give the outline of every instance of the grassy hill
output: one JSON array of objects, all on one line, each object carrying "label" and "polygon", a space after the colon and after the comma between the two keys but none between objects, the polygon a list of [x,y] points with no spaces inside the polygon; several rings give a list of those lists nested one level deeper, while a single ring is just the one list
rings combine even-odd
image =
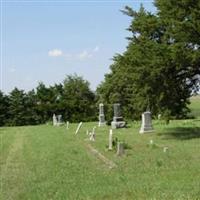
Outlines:
[{"label": "grassy hill", "polygon": [[[0,128],[1,143],[0,150],[1,184],[0,199],[5,200],[11,199],[20,200],[34,199],[39,200],[54,199],[58,200],[63,199],[86,199],[90,200],[115,199],[185,199],[200,199],[200,120],[172,121],[168,126],[154,120],[155,133],[141,135],[138,133],[140,126],[139,122],[131,123],[129,128],[114,130],[114,136],[126,143],[128,147],[125,151],[125,155],[118,157],[115,150],[111,151],[107,150],[109,127],[97,127],[96,132],[96,142],[89,141],[85,130],[91,130],[98,123],[84,123],[78,135],[74,135],[77,125],[72,123],[67,131],[65,126],[59,127],[54,127],[50,125],[18,127],[8,128]],[[106,159],[116,165],[112,169],[108,163],[94,152],[93,149],[99,152]],[[168,146],[168,151],[164,153],[163,148]],[[153,145],[150,144],[150,140],[153,140]]]},{"label": "grassy hill", "polygon": [[199,117],[200,119],[200,95],[195,96],[191,97],[191,103],[189,107],[191,110],[191,115],[195,117]]}]

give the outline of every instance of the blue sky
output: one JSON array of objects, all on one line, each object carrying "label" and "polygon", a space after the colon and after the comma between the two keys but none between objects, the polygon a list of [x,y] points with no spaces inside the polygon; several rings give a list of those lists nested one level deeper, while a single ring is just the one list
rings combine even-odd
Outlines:
[{"label": "blue sky", "polygon": [[66,1],[62,0],[54,1],[35,0],[25,1],[4,0],[1,2],[2,8],[1,28],[2,38],[1,44],[2,52],[1,65],[2,71],[1,90],[8,94],[15,86],[19,88],[27,91],[36,87],[39,81],[44,82],[47,86],[62,82],[66,75],[76,73],[89,81],[92,89],[95,90],[96,86],[104,79],[104,74],[109,72],[109,66],[112,62],[112,57],[117,53],[122,53],[125,49],[128,41],[124,38],[130,34],[126,29],[130,23],[131,19],[127,16],[123,15],[120,11],[127,4],[137,11],[142,2],[144,6],[148,11],[156,12],[152,1],[133,1],[110,1]]}]

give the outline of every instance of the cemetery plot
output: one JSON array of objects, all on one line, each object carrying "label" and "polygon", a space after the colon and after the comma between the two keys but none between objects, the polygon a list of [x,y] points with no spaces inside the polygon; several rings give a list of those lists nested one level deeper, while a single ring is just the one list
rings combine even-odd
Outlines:
[{"label": "cemetery plot", "polygon": [[[200,142],[200,122],[196,120],[190,120],[186,123],[177,120],[172,122],[168,125],[160,125],[158,121],[153,121],[154,132],[146,134],[139,134],[141,123],[129,123],[130,128],[118,129],[114,129],[110,135],[110,126],[103,126],[94,128],[98,123],[84,123],[77,135],[74,134],[79,124],[70,123],[70,127],[68,131],[65,126],[55,126],[49,125],[5,128],[0,128],[1,140],[0,172],[2,183],[2,187],[0,195],[0,199],[14,199],[18,200],[29,199],[136,199],[180,199],[183,197],[189,199],[199,199],[200,164],[199,160],[200,150],[199,146]],[[95,141],[89,141],[89,132],[95,132]]]}]

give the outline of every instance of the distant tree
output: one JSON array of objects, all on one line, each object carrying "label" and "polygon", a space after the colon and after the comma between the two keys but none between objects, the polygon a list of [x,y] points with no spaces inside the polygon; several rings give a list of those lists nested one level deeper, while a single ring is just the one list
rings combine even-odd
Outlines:
[{"label": "distant tree", "polygon": [[66,119],[65,115],[65,111],[66,109],[63,103],[63,85],[61,84],[55,84],[55,85],[50,87],[50,91],[51,90],[54,97],[52,101],[52,109],[53,113],[62,115],[62,116],[64,120]]},{"label": "distant tree", "polygon": [[41,119],[37,112],[37,100],[36,95],[34,90],[32,90],[28,92],[25,96],[24,104],[24,108],[26,111],[24,122],[24,125],[30,125],[39,124],[41,121]]},{"label": "distant tree", "polygon": [[6,125],[6,124],[8,120],[9,115],[8,114],[8,107],[9,103],[8,102],[8,98],[7,96],[3,94],[4,93],[0,91],[0,126],[2,126]]},{"label": "distant tree", "polygon": [[51,88],[47,88],[42,82],[40,82],[36,89],[37,108],[37,112],[40,117],[40,121],[43,123],[51,119],[54,112],[55,112],[55,108],[54,104],[56,100],[56,97],[54,93],[54,88],[50,87]]},{"label": "distant tree", "polygon": [[0,90],[0,126],[7,125],[13,126],[30,125],[44,123],[52,119],[53,114],[59,115],[61,114],[63,120],[67,120],[71,122],[88,121],[95,120],[97,115],[96,111],[95,102],[95,94],[90,90],[89,86],[89,82],[80,77],[76,75],[69,75],[64,80],[63,84],[56,84],[53,86],[46,87],[41,81],[36,89],[36,92],[32,90],[26,93],[22,90],[15,88],[12,90],[8,96],[4,95]]},{"label": "distant tree", "polygon": [[26,116],[25,99],[26,98],[25,94],[23,90],[19,90],[16,88],[14,88],[9,95],[9,113],[10,117],[9,121],[9,125],[16,126],[27,124],[25,122]]},{"label": "distant tree", "polygon": [[66,115],[67,119],[74,122],[83,121],[93,120],[96,118],[95,97],[94,93],[90,90],[89,86],[89,82],[80,77],[75,74],[76,75],[68,75],[65,79],[63,83],[63,88],[62,105],[66,110]]}]

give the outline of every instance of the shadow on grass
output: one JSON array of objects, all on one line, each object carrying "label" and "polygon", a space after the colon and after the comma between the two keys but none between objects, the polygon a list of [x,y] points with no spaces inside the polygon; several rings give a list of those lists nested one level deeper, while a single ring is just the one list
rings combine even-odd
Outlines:
[{"label": "shadow on grass", "polygon": [[200,138],[200,127],[179,127],[175,128],[169,128],[166,130],[161,134],[158,134],[164,136],[164,139],[177,139],[184,140],[196,138]]}]

